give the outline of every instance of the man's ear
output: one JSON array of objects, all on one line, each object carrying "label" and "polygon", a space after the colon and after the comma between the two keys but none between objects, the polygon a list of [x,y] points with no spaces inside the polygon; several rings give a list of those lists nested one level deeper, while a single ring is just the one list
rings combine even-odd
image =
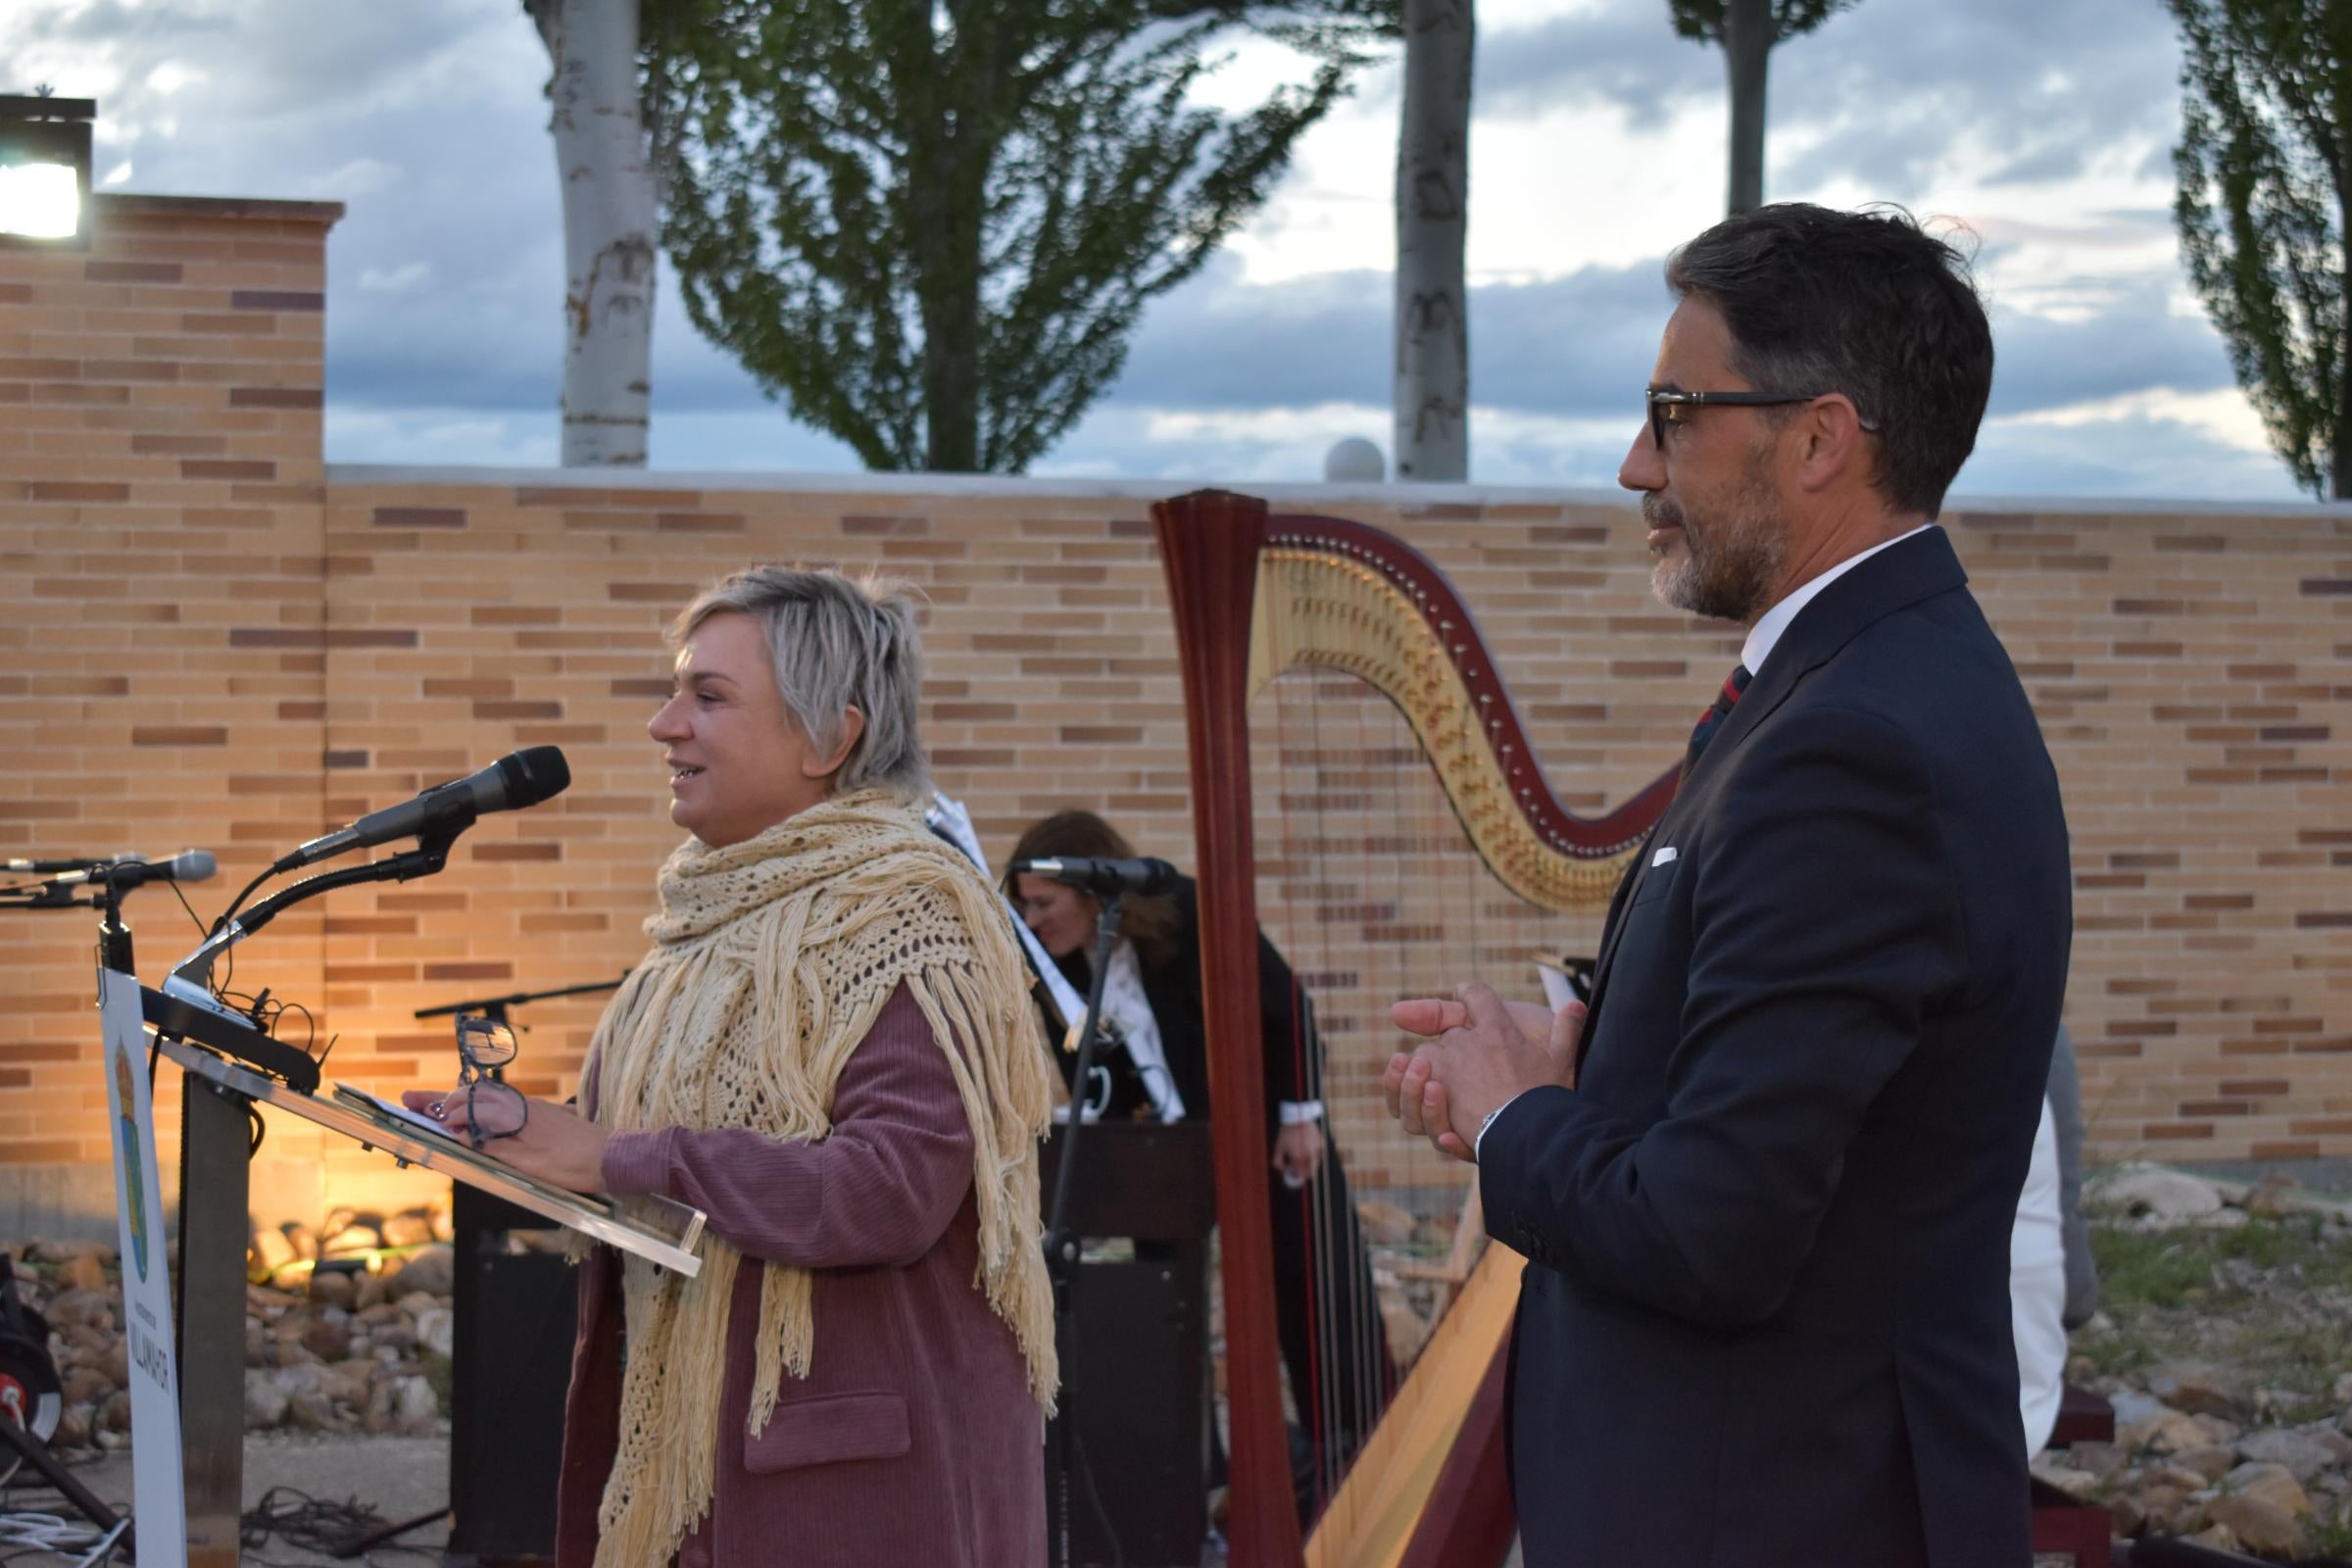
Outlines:
[{"label": "man's ear", "polygon": [[829,777],[841,768],[861,738],[865,727],[865,714],[852,705],[843,710],[839,742],[828,755],[820,757],[811,752],[803,761],[804,776],[814,779]]},{"label": "man's ear", "polygon": [[1796,416],[1799,438],[1796,479],[1802,489],[1815,492],[1828,490],[1848,475],[1866,476],[1872,460],[1858,410],[1843,393],[1830,393],[1814,400]]}]

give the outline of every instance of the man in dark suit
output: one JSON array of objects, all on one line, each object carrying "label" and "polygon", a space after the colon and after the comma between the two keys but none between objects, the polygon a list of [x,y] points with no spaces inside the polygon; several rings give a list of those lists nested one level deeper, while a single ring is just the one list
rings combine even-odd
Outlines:
[{"label": "man in dark suit", "polygon": [[2026,1565],[2029,1496],[2008,1293],[2008,1246],[2057,1028],[2072,925],[2067,845],[2057,781],[2025,693],[1934,516],[1972,445],[1991,382],[1990,331],[1958,255],[1898,213],[1846,214],[1788,204],[1732,217],[1669,260],[1678,306],[1664,333],[1645,422],[1619,474],[1641,497],[1659,596],[1670,605],[1749,627],[1743,658],[1693,735],[1682,788],[1614,896],[1589,1008],[1510,1009],[1484,986],[1396,1007],[1397,1023],[1429,1041],[1390,1066],[1392,1110],[1456,1156],[1477,1158],[1489,1233],[1528,1256],[1513,1345],[1510,1460],[1528,1565]]}]

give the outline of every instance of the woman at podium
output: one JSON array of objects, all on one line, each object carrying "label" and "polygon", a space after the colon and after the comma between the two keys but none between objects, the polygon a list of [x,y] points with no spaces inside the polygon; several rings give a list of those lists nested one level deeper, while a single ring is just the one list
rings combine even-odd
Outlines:
[{"label": "woman at podium", "polygon": [[674,692],[648,726],[667,767],[671,820],[690,835],[661,868],[652,943],[598,1025],[577,1113],[552,1102],[411,1092],[463,1136],[474,1122],[502,1159],[583,1192],[663,1194],[707,1211],[702,1270],[693,1281],[600,1248],[586,1257],[559,1501],[558,1560],[567,1568],[791,1561],[806,1568],[886,1562],[978,1568],[1043,1560],[1042,1411],[1056,1386],[1051,1306],[1039,1237],[1038,1150],[1050,1111],[1049,1067],[1027,1013],[1026,973],[991,890],[962,856],[924,828],[928,763],[915,727],[921,660],[910,601],[895,584],[766,566],[732,575],[698,598],[674,623]]}]

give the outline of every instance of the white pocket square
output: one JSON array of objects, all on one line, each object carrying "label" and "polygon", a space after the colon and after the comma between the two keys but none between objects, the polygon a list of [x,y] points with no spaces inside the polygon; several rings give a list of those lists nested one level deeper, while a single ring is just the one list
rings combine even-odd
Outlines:
[{"label": "white pocket square", "polygon": [[1678,851],[1675,847],[1667,846],[1656,850],[1649,863],[1652,868],[1672,862],[1678,858]]}]

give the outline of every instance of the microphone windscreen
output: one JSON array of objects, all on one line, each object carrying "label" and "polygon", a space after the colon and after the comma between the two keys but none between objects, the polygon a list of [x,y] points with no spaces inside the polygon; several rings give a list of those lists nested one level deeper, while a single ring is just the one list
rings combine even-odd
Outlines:
[{"label": "microphone windscreen", "polygon": [[561,749],[554,746],[541,746],[518,751],[502,760],[500,764],[510,808],[525,808],[537,805],[563,792],[571,782],[567,762]]}]

